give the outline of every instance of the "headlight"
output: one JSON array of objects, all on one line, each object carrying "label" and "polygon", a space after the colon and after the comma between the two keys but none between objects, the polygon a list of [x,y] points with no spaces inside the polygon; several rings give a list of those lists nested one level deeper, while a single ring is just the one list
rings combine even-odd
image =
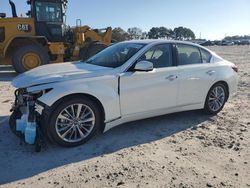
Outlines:
[{"label": "headlight", "polygon": [[37,91],[30,92],[29,94],[33,96],[34,99],[40,98],[41,96],[47,93],[53,89],[51,88],[49,89],[48,89]]}]

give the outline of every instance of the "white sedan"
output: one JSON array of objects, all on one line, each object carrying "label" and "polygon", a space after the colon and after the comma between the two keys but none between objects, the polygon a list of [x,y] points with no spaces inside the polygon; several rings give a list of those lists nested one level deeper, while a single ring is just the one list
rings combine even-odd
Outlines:
[{"label": "white sedan", "polygon": [[228,99],[237,92],[237,67],[204,47],[190,43],[177,41],[155,40],[120,42],[111,46],[84,62],[54,64],[42,66],[20,75],[12,83],[17,89],[15,93],[16,99],[12,109],[13,113],[10,118],[10,126],[13,132],[25,134],[25,141],[33,145],[40,136],[39,130],[50,139],[62,146],[76,146],[82,144],[91,138],[98,130],[105,131],[119,124],[136,120],[177,112],[197,109],[201,109],[210,114],[216,114],[221,111]]}]

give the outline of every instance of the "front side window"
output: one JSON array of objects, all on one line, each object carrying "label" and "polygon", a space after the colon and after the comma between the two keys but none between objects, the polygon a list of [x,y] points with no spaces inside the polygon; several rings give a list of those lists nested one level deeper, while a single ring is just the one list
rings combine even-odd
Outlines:
[{"label": "front side window", "polygon": [[101,66],[115,68],[121,66],[126,62],[133,56],[141,49],[145,46],[145,44],[129,43],[117,43],[119,44],[115,44],[105,49],[88,60],[85,63]]},{"label": "front side window", "polygon": [[37,21],[42,22],[62,22],[62,5],[60,3],[46,2],[36,2],[35,5],[36,9],[36,13]]},{"label": "front side window", "polygon": [[199,48],[191,45],[181,44],[177,44],[178,58],[179,65],[184,65],[197,64],[201,64],[202,62],[201,54]]},{"label": "front side window", "polygon": [[203,49],[200,49],[203,63],[210,63],[212,56],[209,52]]},{"label": "front side window", "polygon": [[162,44],[153,47],[140,57],[139,61],[145,60],[148,61],[152,62],[154,66],[154,68],[161,68],[168,67],[172,66],[172,57],[171,48],[170,44]]},{"label": "front side window", "polygon": [[4,27],[0,27],[0,42],[4,42],[5,38],[5,28]]}]

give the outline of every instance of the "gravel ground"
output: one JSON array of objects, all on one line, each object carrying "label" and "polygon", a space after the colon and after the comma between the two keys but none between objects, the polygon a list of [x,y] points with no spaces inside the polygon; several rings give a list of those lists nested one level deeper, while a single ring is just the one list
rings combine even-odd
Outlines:
[{"label": "gravel ground", "polygon": [[25,144],[10,132],[7,121],[9,114],[9,110],[13,97],[14,89],[10,86],[10,82],[15,75],[9,67],[0,67],[0,187],[85,187],[89,188],[94,187],[250,187],[250,78],[250,46],[240,46],[216,47],[210,48],[226,59],[235,63],[239,68],[239,82],[238,95],[228,102],[223,111],[216,116],[208,116],[199,111],[183,112],[130,123],[119,126],[101,135],[97,136],[86,144],[76,148],[63,148],[50,144],[40,153],[35,153],[33,147]]}]

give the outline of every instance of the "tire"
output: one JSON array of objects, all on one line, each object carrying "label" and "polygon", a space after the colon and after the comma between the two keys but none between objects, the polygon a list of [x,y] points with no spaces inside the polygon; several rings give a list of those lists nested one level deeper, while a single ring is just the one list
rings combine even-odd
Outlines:
[{"label": "tire", "polygon": [[[51,112],[49,120],[49,125],[48,129],[50,134],[55,142],[59,145],[65,147],[73,147],[81,145],[86,142],[93,137],[102,124],[102,117],[100,109],[98,105],[93,101],[86,97],[71,97],[65,99]],[[82,112],[78,114],[77,110],[79,106],[76,105],[82,105],[81,111]],[[79,120],[83,121],[86,120],[87,122],[81,124]],[[83,138],[80,134],[79,128],[84,136]],[[73,114],[72,111],[71,105],[75,111]],[[74,120],[69,122],[68,119]],[[68,112],[66,114],[65,108]],[[90,119],[94,119],[91,122]],[[75,119],[72,118],[73,115]],[[86,116],[88,114],[91,115]],[[83,118],[85,116],[87,117]],[[77,136],[77,140],[76,137],[74,137]]]},{"label": "tire", "polygon": [[48,53],[44,50],[42,46],[33,44],[29,45],[27,45],[16,49],[12,55],[12,64],[14,68],[17,73],[22,73],[29,70],[41,65],[44,65],[49,63],[49,57]]},{"label": "tire", "polygon": [[22,114],[20,111],[13,111],[11,115],[10,116],[9,121],[9,125],[10,129],[15,135],[19,135],[18,132],[17,130],[16,132],[16,120],[21,118]]},{"label": "tire", "polygon": [[[220,83],[216,83],[218,84],[213,85],[210,89],[207,95],[205,104],[204,109],[204,111],[208,114],[212,115],[216,115],[218,113],[222,110],[226,102],[228,97],[228,93],[227,89],[224,84]],[[217,96],[214,95],[216,95],[215,92],[217,88]]]},{"label": "tire", "polygon": [[108,47],[108,46],[102,43],[94,43],[88,47],[85,53],[85,57],[81,57],[84,59],[82,60],[86,60],[95,55],[103,50]]}]

